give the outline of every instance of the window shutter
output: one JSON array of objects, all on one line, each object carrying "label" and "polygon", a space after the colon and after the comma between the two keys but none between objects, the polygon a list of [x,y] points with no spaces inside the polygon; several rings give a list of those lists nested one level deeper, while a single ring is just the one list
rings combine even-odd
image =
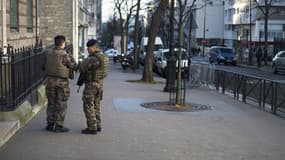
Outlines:
[{"label": "window shutter", "polygon": [[27,30],[28,32],[32,32],[33,30],[33,4],[32,0],[27,0]]},{"label": "window shutter", "polygon": [[14,29],[14,31],[18,31],[19,29],[19,18],[18,14],[19,16],[18,7],[18,0],[10,0],[10,28],[13,32]]}]

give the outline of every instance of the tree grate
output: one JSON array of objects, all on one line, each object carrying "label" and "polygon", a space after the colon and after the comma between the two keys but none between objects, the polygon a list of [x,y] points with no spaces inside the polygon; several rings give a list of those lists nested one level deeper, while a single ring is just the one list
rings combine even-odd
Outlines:
[{"label": "tree grate", "polygon": [[140,104],[141,106],[145,108],[159,110],[164,111],[181,112],[195,112],[207,110],[211,110],[213,107],[201,104],[189,103],[187,103],[179,105],[172,104],[168,102],[152,102],[148,103],[144,103]]}]

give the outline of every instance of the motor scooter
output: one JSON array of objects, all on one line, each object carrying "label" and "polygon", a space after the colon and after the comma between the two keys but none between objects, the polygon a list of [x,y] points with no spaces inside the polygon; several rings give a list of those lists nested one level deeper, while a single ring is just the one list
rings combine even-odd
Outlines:
[{"label": "motor scooter", "polygon": [[123,69],[124,70],[125,70],[129,67],[132,68],[133,66],[133,56],[130,54],[128,55],[123,56],[121,61],[121,65]]}]

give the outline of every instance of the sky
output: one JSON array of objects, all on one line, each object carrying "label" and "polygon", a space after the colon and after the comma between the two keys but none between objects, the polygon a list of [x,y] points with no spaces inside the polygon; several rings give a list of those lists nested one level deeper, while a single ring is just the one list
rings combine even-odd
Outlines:
[{"label": "sky", "polygon": [[108,21],[109,17],[112,16],[112,15],[114,11],[114,1],[112,0],[103,0],[102,3],[102,16],[103,14],[102,19],[103,23],[104,22]]},{"label": "sky", "polygon": [[[115,8],[114,5],[114,0],[102,0],[102,20],[103,22],[107,22],[109,19],[109,17],[113,15],[114,9]],[[141,0],[141,3],[148,2],[151,0]]]}]

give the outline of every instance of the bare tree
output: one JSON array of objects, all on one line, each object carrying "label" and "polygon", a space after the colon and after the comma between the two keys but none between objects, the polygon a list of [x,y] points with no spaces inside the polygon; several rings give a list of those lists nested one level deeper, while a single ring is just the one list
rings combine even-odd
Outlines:
[{"label": "bare tree", "polygon": [[101,39],[105,47],[109,48],[113,47],[113,42],[114,44],[113,39],[115,34],[116,35],[120,34],[119,21],[115,16],[111,17],[110,17],[108,21],[103,25],[102,31],[102,35],[104,35]]},{"label": "bare tree", "polygon": [[256,0],[253,1],[255,2],[257,6],[263,14],[264,16],[264,41],[265,45],[264,54],[264,62],[266,66],[267,64],[268,48],[268,22],[270,11],[270,9],[272,5],[272,0],[264,0],[264,7],[262,7],[262,4]]},{"label": "bare tree", "polygon": [[138,66],[138,47],[137,47],[139,43],[139,39],[138,41],[139,35],[139,14],[141,2],[141,0],[137,0],[137,7],[135,21],[135,29],[134,44],[134,72]]},{"label": "bare tree", "polygon": [[148,37],[147,54],[146,52],[145,64],[142,77],[142,81],[150,83],[153,82],[152,66],[153,64],[153,52],[155,39],[159,24],[160,24],[161,17],[163,16],[169,5],[169,0],[161,0],[155,12],[152,16],[151,23],[147,33]]},{"label": "bare tree", "polygon": [[182,60],[182,48],[184,43],[183,38],[183,29],[185,24],[184,23],[188,17],[193,18],[191,15],[192,8],[196,2],[196,0],[193,0],[189,8],[187,8],[188,0],[178,0],[179,7],[179,11],[178,28],[178,50],[178,68],[177,79],[176,96],[176,101],[175,99],[176,104],[177,104],[181,103],[179,102],[181,98],[181,85],[182,75],[181,77],[182,71],[182,65],[183,67]]},{"label": "bare tree", "polygon": [[122,53],[126,53],[127,49],[124,42],[127,42],[127,37],[129,28],[129,24],[131,19],[131,17],[135,11],[137,4],[137,3],[133,2],[136,0],[114,0],[115,6],[115,7],[117,10],[119,15],[121,30],[121,51]]},{"label": "bare tree", "polygon": [[181,99],[181,84],[182,76],[181,78],[182,56],[183,38],[183,24],[184,14],[187,2],[187,0],[178,0],[179,8],[179,12],[178,29],[178,69],[177,78],[176,95],[176,101],[175,99],[176,104],[179,104],[179,100]]}]

